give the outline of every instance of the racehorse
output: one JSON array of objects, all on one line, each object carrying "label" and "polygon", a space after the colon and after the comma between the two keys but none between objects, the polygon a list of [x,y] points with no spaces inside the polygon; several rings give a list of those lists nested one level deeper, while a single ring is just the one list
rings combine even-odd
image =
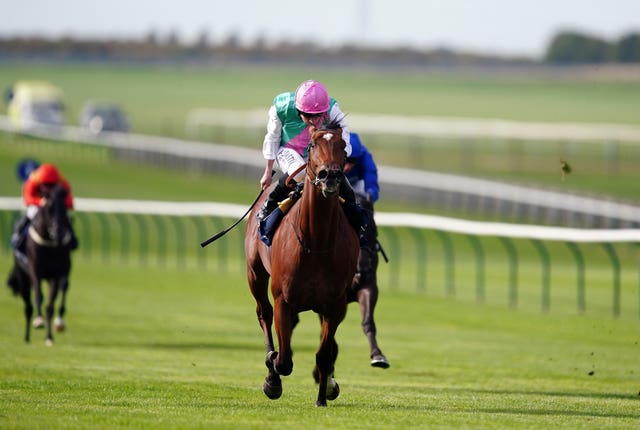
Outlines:
[{"label": "racehorse", "polygon": [[[338,326],[346,315],[347,305],[346,291],[355,276],[359,251],[359,238],[342,209],[338,194],[343,176],[342,172],[346,159],[342,129],[335,123],[324,124],[318,129],[311,127],[305,180],[301,198],[294,203],[284,217],[275,233],[270,248],[258,239],[256,213],[264,198],[255,207],[247,224],[245,247],[249,287],[256,302],[256,313],[265,337],[267,376],[263,385],[263,392],[271,399],[278,399],[282,393],[281,376],[291,375],[293,368],[291,337],[300,312],[311,310],[319,314],[321,325],[321,340],[316,355],[316,364],[313,375],[319,385],[316,406],[324,406],[339,395],[339,387],[334,378],[334,365],[339,351],[335,336]],[[279,350],[275,349],[271,328],[274,321]],[[273,307],[269,300],[268,287],[270,277]]]},{"label": "racehorse", "polygon": [[[66,296],[69,284],[69,276],[71,268],[70,248],[71,236],[71,227],[65,203],[67,192],[63,186],[55,185],[50,191],[45,204],[40,208],[29,226],[25,244],[26,262],[16,254],[14,260],[15,264],[14,271],[16,281],[11,286],[14,294],[22,296],[25,306],[26,328],[25,341],[30,342],[30,321],[33,315],[34,308],[31,298],[31,291],[34,291],[36,316],[33,322],[33,328],[46,328],[46,345],[53,346],[52,324],[55,302],[59,292],[62,295],[58,315],[55,319],[55,329],[60,332],[64,330],[66,326],[64,320]],[[49,287],[48,301],[45,310],[45,318],[42,317],[43,294],[41,288],[42,280],[47,280]]]},{"label": "racehorse", "polygon": [[361,247],[357,267],[357,272],[347,293],[348,303],[358,302],[362,316],[362,329],[369,342],[370,350],[371,366],[387,369],[390,365],[378,345],[376,337],[377,333],[374,317],[374,310],[377,303],[378,296],[377,269],[379,261],[378,254],[377,230],[373,215],[373,203],[365,197],[356,193],[358,204],[369,213],[369,222],[364,231],[365,245]]}]

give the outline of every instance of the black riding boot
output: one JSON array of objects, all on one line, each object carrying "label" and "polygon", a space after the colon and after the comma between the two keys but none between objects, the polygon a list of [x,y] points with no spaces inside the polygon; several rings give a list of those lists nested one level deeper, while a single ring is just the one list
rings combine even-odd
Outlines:
[{"label": "black riding boot", "polygon": [[13,233],[11,239],[11,246],[16,250],[23,251],[26,235],[27,229],[30,223],[29,218],[25,215],[18,220],[15,224]]},{"label": "black riding boot", "polygon": [[352,225],[358,235],[360,241],[360,245],[363,246],[367,243],[364,233],[369,221],[369,217],[366,210],[356,202],[355,193],[346,177],[344,177],[340,185],[339,195],[344,199],[343,208],[351,225]]},{"label": "black riding boot", "polygon": [[258,220],[262,221],[277,207],[279,202],[287,198],[292,188],[287,187],[285,183],[287,179],[287,176],[282,176],[270,194],[257,215]]},{"label": "black riding boot", "polygon": [[355,193],[350,183],[346,177],[343,177],[340,183],[340,187],[339,194],[344,200],[350,203],[356,204],[356,200]]}]

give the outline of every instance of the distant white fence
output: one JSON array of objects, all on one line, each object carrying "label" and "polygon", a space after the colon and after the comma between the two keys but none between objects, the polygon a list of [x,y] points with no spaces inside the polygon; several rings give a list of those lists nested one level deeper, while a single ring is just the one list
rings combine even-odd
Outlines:
[{"label": "distant white fence", "polygon": [[[540,224],[544,219],[550,224],[637,228],[640,224],[640,207],[624,203],[557,192],[456,175],[378,165],[379,183],[392,195],[413,195],[412,199],[427,197],[434,200],[450,201],[449,195],[463,202],[482,199],[488,204],[478,204],[479,207],[498,207],[505,212],[518,212]],[[0,116],[0,129],[41,137],[110,147],[132,159],[143,161],[148,157],[158,163],[158,157],[167,162],[179,162],[192,168],[207,171],[227,171],[246,176],[254,173],[257,179],[265,167],[260,150],[211,143],[188,141],[165,137],[123,133],[102,133],[97,136],[79,127],[34,127],[27,130],[18,130],[5,116]],[[412,132],[437,133],[445,128],[451,133],[466,133],[473,129],[478,133],[504,136],[509,135],[545,139],[595,139],[599,138],[616,139],[633,144],[640,142],[640,127],[611,125],[537,124],[476,120],[388,117],[383,121],[373,120],[371,115],[354,115],[348,117],[353,128],[361,127],[373,132],[393,132],[379,124],[402,124],[401,129]],[[261,111],[235,111],[202,109],[195,110],[187,121],[189,128],[205,119],[227,126],[264,123],[265,112]],[[365,125],[362,121],[372,121]]]},{"label": "distant white fence", "polygon": [[[349,126],[355,130],[365,130],[372,135],[377,133],[434,137],[451,137],[468,138],[487,137],[503,139],[560,140],[578,141],[585,140],[614,140],[620,142],[640,143],[640,127],[628,125],[612,124],[550,123],[508,121],[499,119],[488,119],[453,117],[405,116],[378,114],[366,114],[350,113],[348,116]],[[242,110],[230,110],[206,108],[197,108],[188,113],[186,123],[187,134],[192,137],[197,136],[200,128],[206,126],[249,127],[266,127],[267,114],[265,109]]]},{"label": "distant white fence", "polygon": [[[637,272],[636,254],[640,248],[640,229],[583,229],[474,221],[421,214],[377,212],[374,217],[380,229],[380,237],[391,258],[391,264],[382,266],[379,275],[389,276],[385,284],[391,288],[414,283],[417,291],[424,292],[432,280],[426,269],[431,254],[433,238],[441,245],[441,259],[437,259],[438,269],[444,276],[441,284],[448,297],[456,297],[458,251],[454,245],[453,235],[458,235],[470,244],[474,255],[470,261],[475,261],[475,301],[482,303],[490,296],[495,301],[495,289],[489,285],[489,279],[507,270],[508,280],[506,284],[508,305],[513,308],[519,306],[520,282],[518,272],[521,244],[530,242],[540,259],[540,305],[543,312],[550,311],[553,296],[551,275],[553,259],[550,249],[558,250],[556,244],[567,247],[574,259],[576,287],[574,298],[579,314],[587,310],[587,264],[581,244],[586,248],[598,247],[605,250],[612,276],[610,286],[611,295],[610,308],[614,318],[630,312],[640,314],[639,296],[635,291]],[[203,269],[212,264],[222,272],[239,263],[238,271],[244,272],[243,227],[231,233],[232,240],[222,240],[205,252],[198,245],[211,234],[222,230],[247,211],[246,205],[206,202],[175,202],[93,199],[77,197],[74,218],[81,242],[80,252],[86,259],[101,258],[106,262],[119,256],[119,263],[146,266],[150,264],[185,266],[196,264]],[[23,209],[21,198],[0,196],[0,234],[9,238],[16,212]],[[485,257],[485,242],[492,242],[497,238],[506,253],[491,259]],[[609,305],[600,301],[591,303],[598,309],[608,311]],[[564,282],[553,291],[562,290],[565,297],[568,285]],[[464,290],[468,298],[469,292],[467,280]],[[8,252],[8,243],[0,252]],[[531,297],[525,299],[530,306]]]},{"label": "distant white fence", "polygon": [[[557,241],[606,243],[621,242],[640,242],[640,229],[583,229],[504,223],[474,221],[438,216],[410,213],[377,212],[374,217],[378,226],[410,227],[481,236],[489,236]],[[208,202],[179,202],[75,198],[75,210],[85,212],[118,213],[159,215],[180,216],[210,216],[240,218],[248,208],[240,204]],[[0,210],[22,210],[24,206],[20,198],[10,197],[0,197]]]}]

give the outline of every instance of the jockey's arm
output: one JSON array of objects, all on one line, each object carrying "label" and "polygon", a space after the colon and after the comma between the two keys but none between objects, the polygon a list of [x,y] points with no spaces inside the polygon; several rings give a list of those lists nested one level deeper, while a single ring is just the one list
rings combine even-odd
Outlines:
[{"label": "jockey's arm", "polygon": [[373,158],[373,157],[369,151],[364,151],[361,162],[363,169],[363,180],[364,178],[366,192],[370,195],[373,202],[377,201],[379,194],[379,187],[378,180],[377,167]]},{"label": "jockey's arm", "polygon": [[263,143],[263,156],[265,159],[265,169],[260,181],[261,188],[264,189],[268,188],[272,181],[272,173],[273,167],[278,151],[280,147],[282,131],[282,124],[277,114],[275,106],[271,106],[268,113],[267,133],[265,135]]},{"label": "jockey's arm", "polygon": [[61,183],[64,188],[66,189],[67,193],[66,199],[65,200],[65,204],[68,210],[69,209],[74,209],[74,202],[70,184],[66,179],[62,179]]},{"label": "jockey's arm", "polygon": [[263,145],[263,157],[267,160],[275,160],[281,143],[282,131],[282,123],[277,114],[275,106],[271,106],[268,113],[267,131],[264,138]]},{"label": "jockey's arm", "polygon": [[23,186],[23,200],[26,206],[40,206],[43,199],[39,189],[39,185],[36,181],[32,180],[27,180]]}]

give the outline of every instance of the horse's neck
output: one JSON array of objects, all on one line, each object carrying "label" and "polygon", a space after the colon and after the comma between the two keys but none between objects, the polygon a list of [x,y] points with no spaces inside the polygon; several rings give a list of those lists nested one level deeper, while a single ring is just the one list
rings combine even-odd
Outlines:
[{"label": "horse's neck", "polygon": [[44,237],[48,237],[49,234],[47,226],[48,224],[47,217],[45,213],[43,208],[40,208],[36,214],[31,221],[31,225],[35,230],[39,234]]},{"label": "horse's neck", "polygon": [[65,223],[67,215],[66,208],[63,203],[58,202],[52,204],[63,204],[63,205],[53,209],[42,207],[38,211],[32,220],[31,223],[36,232],[45,238],[50,238],[50,233],[49,228],[55,221],[57,218],[59,227],[64,231],[69,230]]},{"label": "horse's neck", "polygon": [[300,227],[301,231],[307,233],[308,236],[320,239],[332,234],[336,228],[336,218],[340,205],[338,197],[325,198],[317,188],[307,179],[303,189],[303,193],[300,202]]}]

